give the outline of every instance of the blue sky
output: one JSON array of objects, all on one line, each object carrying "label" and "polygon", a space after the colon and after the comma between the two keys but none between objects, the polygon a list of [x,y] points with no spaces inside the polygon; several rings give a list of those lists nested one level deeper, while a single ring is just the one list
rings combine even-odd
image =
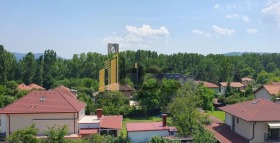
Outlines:
[{"label": "blue sky", "polygon": [[52,49],[56,51],[59,56],[66,58],[72,58],[73,54],[77,54],[87,52],[98,52],[104,54],[107,52],[107,43],[112,42],[120,43],[120,51],[129,50],[136,50],[140,49],[156,51],[160,53],[169,54],[181,52],[194,53],[198,53],[206,55],[211,53],[216,54],[231,52],[280,52],[280,0],[189,0],[143,0],[139,1],[133,0],[107,0],[101,1],[87,0],[3,0],[0,3],[1,7],[0,12],[0,42],[8,51],[25,53],[30,52],[37,53],[41,53],[48,49]]}]

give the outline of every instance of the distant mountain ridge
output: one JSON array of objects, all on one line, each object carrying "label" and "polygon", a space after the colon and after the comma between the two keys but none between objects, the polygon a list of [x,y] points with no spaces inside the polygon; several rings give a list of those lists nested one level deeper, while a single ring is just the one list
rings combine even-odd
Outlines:
[{"label": "distant mountain ridge", "polygon": [[[28,53],[24,54],[25,53],[12,52],[12,54],[14,54],[16,58],[17,61],[22,60],[20,59],[24,59],[22,58]],[[44,53],[33,53],[36,60],[37,59],[39,58],[39,57],[44,55]]]},{"label": "distant mountain ridge", "polygon": [[[14,54],[17,61],[24,59],[23,58],[27,53],[26,54],[22,53],[14,52],[10,52],[13,54]],[[33,53],[36,60],[37,59],[39,58],[39,57],[44,55],[44,53]],[[56,57],[60,58],[65,59],[59,56]]]},{"label": "distant mountain ridge", "polygon": [[230,53],[225,53],[222,55],[229,56],[242,56],[244,54],[256,53],[257,54],[271,54],[267,52],[228,52]]}]

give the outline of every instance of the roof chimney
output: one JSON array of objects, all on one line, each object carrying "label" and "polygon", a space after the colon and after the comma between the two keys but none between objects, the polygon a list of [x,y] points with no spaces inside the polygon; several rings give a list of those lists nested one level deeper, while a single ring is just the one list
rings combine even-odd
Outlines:
[{"label": "roof chimney", "polygon": [[162,114],[162,126],[165,127],[166,125],[167,114]]},{"label": "roof chimney", "polygon": [[97,115],[97,119],[100,119],[102,116],[102,109],[96,109]]}]

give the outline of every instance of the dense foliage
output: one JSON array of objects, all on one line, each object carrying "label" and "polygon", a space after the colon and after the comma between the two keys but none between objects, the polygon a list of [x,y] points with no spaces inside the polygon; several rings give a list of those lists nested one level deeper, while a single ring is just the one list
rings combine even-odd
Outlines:
[{"label": "dense foliage", "polygon": [[[167,72],[174,73],[182,73],[188,75],[194,75],[196,79],[216,83],[222,81],[240,81],[241,78],[247,76],[257,79],[257,83],[263,84],[270,81],[279,81],[280,71],[280,54],[273,53],[269,54],[247,53],[240,56],[230,56],[210,54],[206,56],[192,53],[180,53],[168,55],[162,54],[152,51],[126,51],[119,53],[122,60],[122,68],[121,77],[133,77],[133,73],[135,73],[134,63],[138,62],[139,64],[137,72],[140,77],[131,79],[135,83],[136,78],[140,83],[143,79],[143,75],[148,72],[159,73]],[[34,54],[30,52],[21,60],[17,61],[14,55],[4,49],[5,48],[0,44],[0,81],[3,86],[9,81],[13,80],[26,83],[26,84],[35,83],[43,86],[48,89],[58,80],[62,80],[74,78],[88,78],[98,80],[98,75],[99,71],[104,65],[104,61],[108,59],[109,56],[91,52],[73,55],[72,59],[65,59],[59,58],[54,50],[45,50],[44,55],[35,60]],[[160,67],[155,71],[152,67],[153,67]]]}]

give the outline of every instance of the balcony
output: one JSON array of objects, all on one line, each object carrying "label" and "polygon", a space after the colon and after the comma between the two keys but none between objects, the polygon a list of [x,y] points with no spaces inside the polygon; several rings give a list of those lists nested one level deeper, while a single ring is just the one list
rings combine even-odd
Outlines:
[{"label": "balcony", "polygon": [[265,134],[264,132],[264,141],[267,143],[279,143],[280,141],[280,135],[278,134],[271,134],[270,132],[266,132]]}]

